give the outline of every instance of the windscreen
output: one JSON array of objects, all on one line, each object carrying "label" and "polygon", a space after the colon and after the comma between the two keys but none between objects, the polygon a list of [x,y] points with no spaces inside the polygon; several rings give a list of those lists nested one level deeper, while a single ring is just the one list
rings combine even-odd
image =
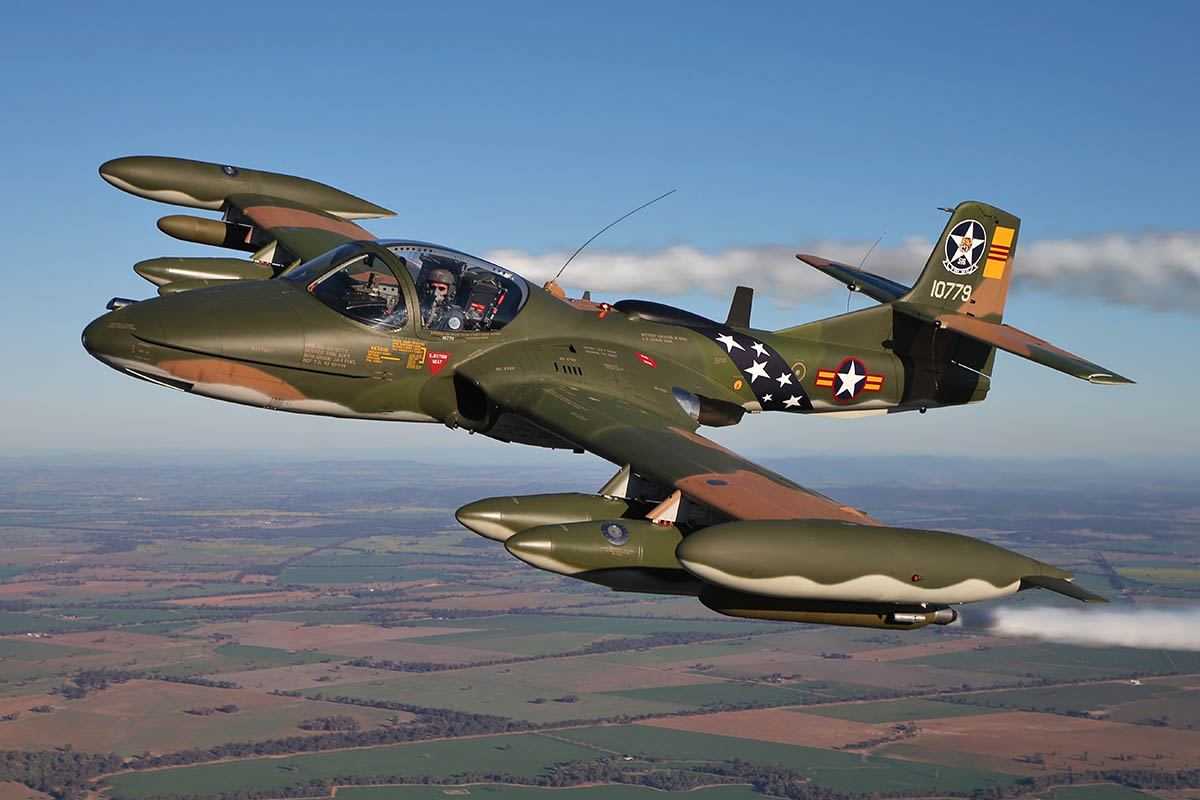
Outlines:
[{"label": "windscreen", "polygon": [[361,323],[388,330],[398,330],[408,323],[408,310],[399,282],[380,255],[363,251],[358,245],[347,245],[285,273],[282,277],[305,287],[309,293],[330,308]]}]

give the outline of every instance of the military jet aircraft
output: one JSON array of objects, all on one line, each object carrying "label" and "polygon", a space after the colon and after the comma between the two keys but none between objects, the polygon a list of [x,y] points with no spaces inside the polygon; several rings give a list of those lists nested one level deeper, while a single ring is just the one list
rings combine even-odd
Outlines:
[{"label": "military jet aircraft", "polygon": [[140,156],[109,160],[99,174],[115,187],[152,200],[222,213],[220,219],[173,215],[158,220],[159,229],[176,238],[250,253],[249,258],[155,258],[133,266],[161,296],[140,301],[118,299],[83,331],[83,346],[97,359],[130,376],[185,392],[275,410],[350,418],[439,423],[507,442],[591,452],[621,468],[598,492],[488,498],[458,509],[457,520],[535,567],[625,591],[690,595],[717,612],[743,617],[900,629],[953,622],[956,606],[1039,586],[1090,603],[1104,599],[1072,583],[1072,574],[997,546],[953,533],[890,527],[729,451],[696,432],[702,426],[734,426],[748,413],[864,415],[913,411],[978,402],[986,398],[997,348],[1097,384],[1125,384],[1130,380],[1001,322],[1019,229],[1018,218],[980,202],[958,204],[917,282],[910,287],[853,267],[802,253],[799,259],[879,303],[871,307],[774,332],[751,327],[751,288],[738,287],[724,322],[643,299],[608,303],[569,298],[552,282],[539,288],[508,269],[448,247],[412,240],[378,240],[352,220],[395,216],[384,208],[323,184],[297,177],[175,158]]}]

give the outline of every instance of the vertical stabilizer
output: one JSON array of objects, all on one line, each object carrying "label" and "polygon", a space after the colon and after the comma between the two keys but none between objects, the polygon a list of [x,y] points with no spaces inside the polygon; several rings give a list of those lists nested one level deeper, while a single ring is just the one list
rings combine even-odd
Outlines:
[{"label": "vertical stabilizer", "polygon": [[991,206],[976,202],[963,202],[955,208],[922,273],[913,288],[896,302],[912,307],[923,317],[934,317],[948,313],[956,313],[993,322],[1001,321],[1010,280],[1020,221],[1017,217]]}]

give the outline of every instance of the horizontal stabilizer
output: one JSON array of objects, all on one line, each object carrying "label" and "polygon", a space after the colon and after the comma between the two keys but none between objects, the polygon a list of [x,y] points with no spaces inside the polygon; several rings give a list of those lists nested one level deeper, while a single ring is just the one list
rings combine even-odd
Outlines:
[{"label": "horizontal stabilizer", "polygon": [[1092,383],[1113,385],[1134,384],[1131,380],[1064,350],[1012,326],[990,322],[960,314],[940,314],[933,321],[940,327],[963,335]]},{"label": "horizontal stabilizer", "polygon": [[1073,583],[1063,579],[1040,575],[1023,577],[1021,588],[1037,587],[1046,589],[1087,603],[1108,603],[1108,600]]},{"label": "horizontal stabilizer", "polygon": [[881,303],[891,302],[910,292],[910,287],[852,266],[835,262],[815,256],[804,254],[797,254],[796,258],[847,285],[851,291],[859,292]]}]

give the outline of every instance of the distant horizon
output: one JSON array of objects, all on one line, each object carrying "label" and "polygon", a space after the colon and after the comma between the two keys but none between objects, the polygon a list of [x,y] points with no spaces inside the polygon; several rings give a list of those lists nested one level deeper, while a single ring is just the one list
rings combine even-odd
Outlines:
[{"label": "distant horizon", "polygon": [[[467,467],[483,472],[506,469],[591,472],[617,471],[618,467],[592,454],[512,445],[513,457],[501,462],[489,462],[473,456],[471,448],[454,448],[427,458],[396,453],[393,447],[355,448],[353,452],[301,448],[257,449],[251,452],[226,448],[146,448],[129,450],[49,448],[16,448],[0,454],[0,469],[10,469],[25,464],[93,466],[91,462],[115,468],[152,466],[168,464],[183,468],[190,464],[205,468],[221,466],[346,464],[369,463],[456,469]],[[808,468],[828,479],[830,468],[850,465],[875,467],[874,473],[927,471],[945,473],[947,466],[1002,469],[1026,468],[1040,473],[1071,468],[1073,477],[1108,476],[1166,475],[1184,481],[1200,478],[1200,454],[1159,455],[1155,453],[1107,455],[1046,453],[1017,457],[1005,455],[888,452],[872,455],[855,453],[805,452],[785,453],[746,448],[742,453],[779,472],[792,467]]]}]

